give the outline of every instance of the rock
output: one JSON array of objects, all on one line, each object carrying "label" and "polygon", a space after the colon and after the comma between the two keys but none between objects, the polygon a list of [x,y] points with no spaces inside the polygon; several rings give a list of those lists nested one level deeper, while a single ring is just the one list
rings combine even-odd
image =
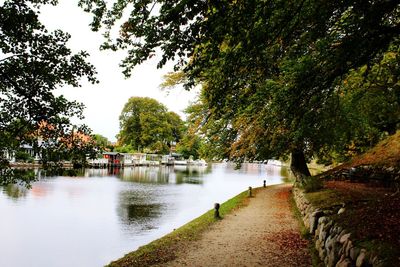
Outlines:
[{"label": "rock", "polygon": [[329,222],[323,225],[322,230],[322,231],[326,233],[326,236],[331,236],[331,231],[330,231],[332,228],[333,223],[334,222],[330,221]]},{"label": "rock", "polygon": [[389,172],[393,172],[395,170],[394,167],[389,167],[385,169],[387,170],[385,171]]},{"label": "rock", "polygon": [[326,257],[326,251],[324,249],[320,249],[319,251],[319,255],[320,259],[325,259]]},{"label": "rock", "polygon": [[343,207],[339,209],[338,214],[340,214],[344,213],[346,209]]},{"label": "rock", "polygon": [[318,238],[315,242],[315,246],[318,251],[322,248],[321,246],[321,242]]},{"label": "rock", "polygon": [[324,216],[322,218],[321,216],[318,220],[318,224],[320,224],[324,223],[325,224],[328,220],[328,218]]},{"label": "rock", "polygon": [[310,233],[313,234],[314,234],[316,229],[317,229],[319,221],[319,218],[324,215],[323,211],[317,209],[317,210],[313,212],[309,220],[310,224]]},{"label": "rock", "polygon": [[350,255],[350,251],[352,247],[353,248],[354,247],[351,240],[348,240],[348,241],[345,247],[344,251],[344,255],[347,257],[351,256]]},{"label": "rock", "polygon": [[340,232],[340,234],[338,236],[338,242],[340,239],[343,235],[349,233],[344,229],[343,228]]},{"label": "rock", "polygon": [[366,251],[365,249],[361,249],[359,256],[357,258],[356,263],[356,267],[362,267],[366,265]]},{"label": "rock", "polygon": [[340,233],[342,233],[343,228],[339,226],[337,226],[337,228],[338,238],[340,235]]},{"label": "rock", "polygon": [[387,266],[387,263],[385,261],[381,260],[380,261],[378,257],[374,257],[371,261],[373,267],[383,267]]},{"label": "rock", "polygon": [[337,262],[336,267],[350,267],[351,265],[351,261],[347,258],[342,255],[341,259]]},{"label": "rock", "polygon": [[338,257],[337,253],[336,253],[334,248],[329,252],[328,257],[328,261],[327,266],[330,267],[334,267],[338,261]]},{"label": "rock", "polygon": [[335,240],[330,237],[332,236],[328,236],[326,241],[325,243],[325,247],[328,251],[328,254],[333,248],[333,247]]},{"label": "rock", "polygon": [[327,232],[324,231],[322,226],[321,229],[319,233],[318,239],[323,243],[325,243],[325,241],[327,237]]},{"label": "rock", "polygon": [[348,234],[344,234],[340,237],[339,241],[342,245],[343,244],[350,238],[351,234],[352,233],[346,233]]},{"label": "rock", "polygon": [[352,247],[350,250],[350,251],[349,255],[352,260],[355,261],[356,261],[357,258],[360,252],[360,249],[355,247]]}]

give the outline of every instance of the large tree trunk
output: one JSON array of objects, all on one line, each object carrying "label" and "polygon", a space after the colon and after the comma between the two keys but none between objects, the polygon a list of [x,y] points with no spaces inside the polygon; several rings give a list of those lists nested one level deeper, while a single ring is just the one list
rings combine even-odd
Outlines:
[{"label": "large tree trunk", "polygon": [[291,157],[291,163],[290,167],[296,179],[296,182],[300,182],[306,177],[311,176],[311,175],[307,166],[305,156],[302,150],[297,149],[292,152]]}]

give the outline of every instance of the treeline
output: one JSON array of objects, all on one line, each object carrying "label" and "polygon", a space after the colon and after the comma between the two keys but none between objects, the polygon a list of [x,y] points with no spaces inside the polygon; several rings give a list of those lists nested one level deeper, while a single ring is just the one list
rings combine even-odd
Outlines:
[{"label": "treeline", "polygon": [[[92,30],[102,30],[106,38],[102,49],[127,50],[127,55],[121,64],[125,75],[129,77],[133,67],[161,52],[160,68],[169,60],[174,60],[176,73],[170,75],[167,86],[182,82],[186,89],[201,86],[199,100],[188,108],[188,123],[181,128],[178,117],[161,106],[148,103],[162,118],[162,127],[155,127],[156,119],[149,113],[134,120],[129,112],[134,112],[135,101],[126,106],[126,114],[122,113],[120,140],[127,149],[150,149],[154,151],[165,151],[173,142],[192,142],[197,135],[201,140],[202,153],[210,158],[225,158],[239,161],[290,157],[292,170],[298,179],[310,175],[306,162],[314,156],[326,163],[344,160],[367,149],[387,134],[391,134],[399,128],[400,98],[399,80],[400,10],[397,0],[364,1],[308,0],[200,1],[196,0],[160,1],[116,1],[112,6],[101,0],[80,0],[78,4],[93,15]],[[37,133],[43,130],[51,159],[52,151],[65,152],[67,157],[78,161],[92,149],[84,141],[75,146],[76,136],[93,136],[86,126],[71,125],[70,116],[82,116],[82,105],[53,95],[53,89],[66,84],[77,86],[84,76],[91,82],[97,82],[93,66],[86,61],[87,52],[74,54],[66,46],[69,35],[60,31],[48,32],[40,22],[37,15],[42,4],[55,4],[56,0],[17,1],[5,0],[0,6],[0,99],[0,151],[17,149],[22,143],[35,142]],[[131,15],[124,21],[119,21],[123,16],[129,8]],[[146,134],[147,126],[156,131],[155,135]],[[119,26],[119,36],[110,33]],[[133,131],[142,131],[134,137],[128,134]]]},{"label": "treeline", "polygon": [[201,158],[202,140],[198,135],[190,133],[187,123],[182,120],[179,115],[168,110],[166,106],[154,99],[146,97],[131,97],[124,106],[119,117],[120,129],[115,146],[110,146],[106,138],[96,134],[97,144],[105,149],[121,152],[141,152],[159,154],[168,154],[173,151],[178,153],[187,159],[191,156],[195,159]]},{"label": "treeline", "polygon": [[[129,76],[133,67],[161,51],[162,58],[158,66],[162,66],[169,60],[175,60],[178,79],[189,89],[199,84],[203,89],[198,103],[189,108],[191,125],[199,131],[210,149],[206,151],[218,157],[241,161],[245,159],[252,160],[291,157],[291,169],[299,179],[310,174],[306,165],[308,158],[317,157],[325,162],[341,161],[368,148],[385,135],[393,133],[399,126],[399,57],[400,9],[397,0],[363,1],[312,0],[292,1],[283,0],[227,1],[134,1],[119,1],[108,7],[103,1],[81,0],[81,4],[95,16],[91,27],[95,30],[105,29],[107,37],[111,29],[120,25],[120,35],[114,39],[108,37],[102,47],[112,49],[128,49],[127,57],[122,63],[125,75]],[[129,18],[123,22],[119,21],[127,8],[131,11]]]}]

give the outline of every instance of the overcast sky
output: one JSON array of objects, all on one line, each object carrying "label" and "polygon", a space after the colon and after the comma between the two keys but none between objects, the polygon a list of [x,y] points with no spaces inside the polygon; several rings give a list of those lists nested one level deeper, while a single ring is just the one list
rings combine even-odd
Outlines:
[{"label": "overcast sky", "polygon": [[85,104],[86,108],[84,114],[86,118],[84,121],[94,132],[105,136],[112,141],[116,140],[115,136],[119,131],[119,124],[118,117],[124,105],[131,96],[146,96],[156,99],[168,107],[168,109],[177,113],[183,118],[183,111],[188,104],[195,99],[196,92],[188,92],[181,88],[177,88],[168,93],[160,90],[159,87],[162,81],[162,76],[172,70],[172,63],[160,70],[156,68],[157,58],[150,60],[135,68],[130,79],[124,78],[118,65],[120,61],[124,56],[124,52],[99,51],[99,46],[102,42],[103,38],[100,33],[91,32],[88,25],[91,20],[91,16],[76,6],[78,1],[64,0],[60,0],[58,5],[54,7],[49,5],[42,7],[40,19],[46,26],[50,30],[60,29],[71,34],[72,36],[68,44],[71,49],[76,52],[82,50],[87,51],[91,56],[89,60],[96,67],[100,84],[93,85],[85,81],[81,82],[83,86],[79,88],[65,87],[57,90],[56,94],[63,94],[68,100],[76,100]]}]

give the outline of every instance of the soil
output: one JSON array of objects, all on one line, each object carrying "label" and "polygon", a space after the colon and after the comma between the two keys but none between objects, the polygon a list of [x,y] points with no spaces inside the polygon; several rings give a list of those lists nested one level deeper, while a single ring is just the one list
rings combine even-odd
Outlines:
[{"label": "soil", "polygon": [[311,259],[308,248],[308,241],[301,238],[297,219],[293,217],[289,201],[291,185],[284,184],[260,190],[255,197],[251,198],[248,206],[240,209],[227,216],[207,230],[199,240],[191,242],[186,246],[177,248],[177,257],[172,261],[162,264],[162,266],[311,266]]}]

